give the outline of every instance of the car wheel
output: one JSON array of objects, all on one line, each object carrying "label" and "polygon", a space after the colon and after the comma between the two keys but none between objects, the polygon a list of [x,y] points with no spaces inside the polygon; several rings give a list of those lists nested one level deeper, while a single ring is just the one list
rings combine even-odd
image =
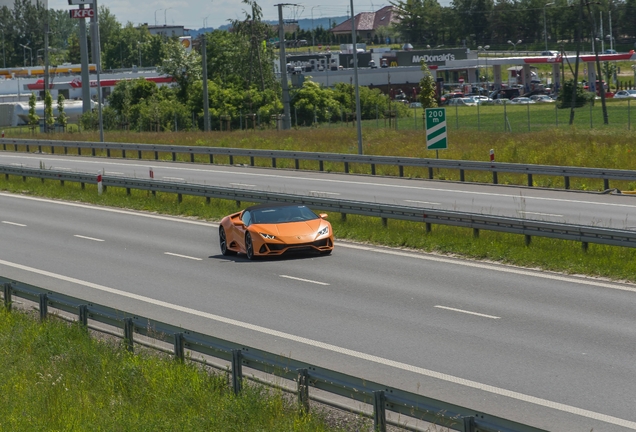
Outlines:
[{"label": "car wheel", "polygon": [[236,255],[236,252],[229,249],[228,250],[227,242],[227,238],[225,230],[222,226],[219,229],[219,237],[220,247],[222,255],[227,256],[232,255]]},{"label": "car wheel", "polygon": [[245,245],[246,255],[249,260],[253,260],[255,258],[254,253],[253,244],[252,240],[251,235],[248,231],[245,236]]}]

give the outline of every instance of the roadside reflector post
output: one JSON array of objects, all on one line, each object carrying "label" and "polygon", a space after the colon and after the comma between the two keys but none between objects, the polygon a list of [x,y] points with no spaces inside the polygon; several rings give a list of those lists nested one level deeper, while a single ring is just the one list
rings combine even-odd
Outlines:
[{"label": "roadside reflector post", "polygon": [[102,172],[100,171],[98,171],[97,178],[97,183],[98,195],[102,195],[103,191]]},{"label": "roadside reflector post", "polygon": [[494,149],[490,149],[490,161],[493,162],[495,161],[495,156]]}]

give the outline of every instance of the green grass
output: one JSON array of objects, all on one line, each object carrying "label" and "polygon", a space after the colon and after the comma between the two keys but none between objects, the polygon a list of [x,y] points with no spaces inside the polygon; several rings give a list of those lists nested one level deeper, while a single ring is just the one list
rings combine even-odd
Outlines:
[{"label": "green grass", "polygon": [[[332,224],[336,238],[417,250],[574,274],[580,274],[636,282],[636,249],[590,244],[587,252],[583,251],[580,242],[534,237],[529,246],[525,246],[524,236],[481,230],[479,238],[473,238],[472,229],[434,225],[430,233],[425,233],[425,225],[421,223],[389,220],[388,227],[383,227],[380,219],[348,215],[346,221],[342,221],[339,214],[331,214],[329,219]],[[224,216],[240,209],[233,200],[213,200],[207,205],[204,198],[184,196],[182,202],[178,204],[176,194],[160,194],[154,197],[148,192],[132,190],[130,195],[126,195],[125,189],[110,187],[104,195],[98,196],[95,185],[87,185],[83,191],[78,184],[68,182],[62,187],[59,182],[28,179],[24,183],[21,178],[12,176],[6,181],[3,175],[0,179],[0,190],[31,195],[167,214],[199,218],[203,220],[218,221]],[[244,208],[251,203],[241,203]]]},{"label": "green grass", "polygon": [[[0,307],[0,353],[2,360],[0,371],[0,430],[7,431],[237,431],[341,431],[346,429],[328,425],[322,412],[303,414],[280,392],[246,382],[240,396],[235,396],[228,384],[227,374],[210,371],[202,365],[188,361],[178,362],[154,351],[142,351],[132,355],[118,342],[93,338],[77,323],[69,324],[53,316],[40,325],[35,315],[20,311],[9,312]],[[360,418],[359,426],[366,422]]]}]

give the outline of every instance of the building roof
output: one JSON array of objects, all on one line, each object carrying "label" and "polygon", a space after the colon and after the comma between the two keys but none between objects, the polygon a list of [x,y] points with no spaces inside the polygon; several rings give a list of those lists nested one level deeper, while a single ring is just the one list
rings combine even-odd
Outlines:
[{"label": "building roof", "polygon": [[[379,26],[387,26],[398,21],[397,14],[393,6],[386,6],[375,12],[362,12],[356,15],[355,19],[356,29],[357,32],[370,31],[376,30]],[[330,30],[335,34],[351,33],[352,26],[351,19],[348,19]]]}]

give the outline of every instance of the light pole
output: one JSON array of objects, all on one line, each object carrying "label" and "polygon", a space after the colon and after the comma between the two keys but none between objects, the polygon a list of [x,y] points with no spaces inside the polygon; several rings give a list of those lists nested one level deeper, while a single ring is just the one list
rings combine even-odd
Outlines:
[{"label": "light pole", "polygon": [[312,52],[315,48],[315,31],[313,15],[313,9],[321,6],[317,5],[317,6],[313,6],[311,9],[311,13],[312,31]]},{"label": "light pole", "polygon": [[486,46],[478,46],[478,50],[486,54],[485,57],[485,69],[486,85],[486,89],[488,93],[489,91],[488,70],[487,67],[487,59],[488,57],[486,53],[487,51],[490,47],[489,45],[484,45]]},{"label": "light pole", "polygon": [[33,66],[32,59],[32,48],[22,44],[18,44],[23,47],[23,57],[24,67],[26,67],[26,63],[25,50],[28,49],[29,49],[30,53],[30,63],[31,67]]},{"label": "light pole", "polygon": [[166,15],[167,10],[174,9],[171,7],[164,9],[164,26],[168,25],[167,24],[167,20]]},{"label": "light pole", "polygon": [[141,44],[138,40],[137,42],[138,49],[139,61],[139,66],[141,69],[142,65],[142,60],[140,46]]},{"label": "light pole", "polygon": [[203,20],[203,29],[205,30],[207,26],[207,20],[210,15],[206,16]]},{"label": "light pole", "polygon": [[162,9],[164,8],[155,10],[154,14],[155,16],[155,27],[157,26],[157,22],[156,13],[159,11],[164,10]]},{"label": "light pole", "polygon": [[633,69],[634,77],[634,82],[632,86],[632,88],[636,88],[636,64],[631,65],[631,67]]},{"label": "light pole", "polygon": [[506,42],[512,45],[513,45],[513,51],[516,51],[516,45],[522,43],[522,40],[519,40],[515,43],[510,40],[509,40]]},{"label": "light pole", "polygon": [[3,40],[2,39],[3,49],[3,68],[6,68],[6,64],[5,47],[5,40],[4,29],[3,27],[0,31],[2,32],[2,36]]},{"label": "light pole", "polygon": [[547,28],[546,13],[546,9],[547,7],[555,4],[554,2],[552,2],[545,4],[545,6],[543,8],[544,28],[545,48],[546,52],[548,50],[547,33]]}]

